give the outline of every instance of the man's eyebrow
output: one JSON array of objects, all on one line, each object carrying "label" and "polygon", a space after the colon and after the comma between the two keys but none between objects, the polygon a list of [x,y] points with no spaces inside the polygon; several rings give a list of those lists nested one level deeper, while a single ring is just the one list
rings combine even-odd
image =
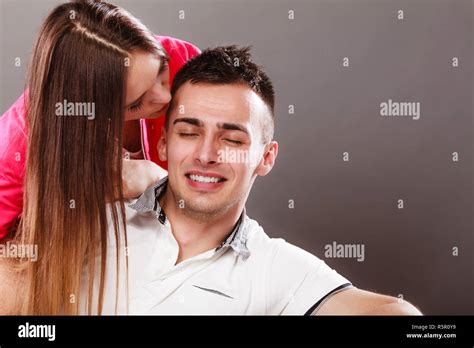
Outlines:
[{"label": "man's eyebrow", "polygon": [[241,131],[249,135],[249,132],[246,127],[239,124],[231,123],[220,123],[216,126],[218,126],[218,128],[226,130],[236,130]]},{"label": "man's eyebrow", "polygon": [[190,124],[195,126],[202,127],[203,125],[202,121],[196,118],[187,117],[183,117],[181,118],[176,118],[178,119],[174,120],[173,125],[181,122]]}]

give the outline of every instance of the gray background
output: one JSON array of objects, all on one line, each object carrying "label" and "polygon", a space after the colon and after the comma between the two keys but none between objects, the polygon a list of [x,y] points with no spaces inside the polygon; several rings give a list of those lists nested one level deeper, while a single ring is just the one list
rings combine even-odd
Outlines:
[{"label": "gray background", "polygon": [[[473,211],[472,34],[473,2],[460,0],[404,1],[279,1],[275,0],[255,1],[111,1],[125,8],[140,19],[155,33],[177,37],[193,43],[202,48],[224,44],[253,45],[254,60],[265,67],[275,85],[277,94],[276,137],[281,147],[276,166],[270,175],[257,181],[247,206],[249,215],[258,220],[270,236],[284,238],[318,256],[361,288],[405,298],[421,308],[424,314],[474,314],[473,290]],[[39,25],[52,8],[61,1],[0,1],[0,113],[4,112],[23,90],[27,63]],[[379,104],[388,100],[421,102],[421,120],[381,117]],[[324,246],[333,242],[365,245],[365,262],[358,262],[353,258],[324,258]],[[451,57],[459,57],[459,68],[451,67]],[[350,67],[342,67],[342,57],[350,57]],[[452,162],[451,155],[455,151],[459,153],[459,162]],[[15,56],[22,59],[22,67],[14,67]],[[397,208],[397,199],[404,199],[404,210]],[[295,105],[295,115],[288,115],[289,104]],[[178,10],[185,10],[185,21],[178,18]],[[288,20],[288,10],[294,10],[295,20]],[[347,151],[351,161],[344,162],[341,155]],[[397,20],[397,12],[404,10],[404,20]],[[459,247],[459,256],[451,255],[454,246]],[[296,203],[293,210],[287,206],[290,199]]]}]

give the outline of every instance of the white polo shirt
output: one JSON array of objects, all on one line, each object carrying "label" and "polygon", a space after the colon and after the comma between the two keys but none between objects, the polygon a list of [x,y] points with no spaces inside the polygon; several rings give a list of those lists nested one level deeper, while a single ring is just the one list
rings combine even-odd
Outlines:
[{"label": "white polo shirt", "polygon": [[[310,314],[333,294],[351,287],[351,283],[315,256],[281,239],[270,238],[258,223],[246,216],[244,212],[224,243],[219,247],[185,260],[176,265],[179,249],[178,244],[172,233],[169,222],[157,199],[166,189],[167,177],[136,199],[125,204],[128,242],[128,249],[120,247],[119,282],[119,292],[116,291],[116,246],[113,227],[110,228],[103,314],[172,315],[297,315]],[[127,305],[125,255],[128,251],[129,300]],[[84,284],[82,295],[87,291]],[[115,306],[118,294],[117,312]]]}]

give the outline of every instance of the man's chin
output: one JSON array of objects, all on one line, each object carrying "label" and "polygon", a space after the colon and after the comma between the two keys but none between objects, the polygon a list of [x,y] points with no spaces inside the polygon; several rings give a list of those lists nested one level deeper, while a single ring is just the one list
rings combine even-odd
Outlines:
[{"label": "man's chin", "polygon": [[214,205],[212,206],[205,206],[200,204],[198,205],[193,204],[193,205],[185,207],[183,211],[188,216],[195,218],[199,220],[204,220],[208,221],[212,220],[226,212],[228,210],[221,206],[219,207]]},{"label": "man's chin", "polygon": [[194,194],[186,195],[182,196],[181,200],[178,200],[177,204],[182,208],[190,212],[198,214],[216,214],[224,210],[227,205],[224,201],[212,194],[204,194],[192,193]]},{"label": "man's chin", "polygon": [[196,212],[203,213],[210,213],[218,209],[220,205],[216,204],[217,202],[214,200],[202,197],[194,197],[196,198],[189,197],[188,200],[185,200],[185,205],[187,201],[186,209],[187,208],[188,208]]}]

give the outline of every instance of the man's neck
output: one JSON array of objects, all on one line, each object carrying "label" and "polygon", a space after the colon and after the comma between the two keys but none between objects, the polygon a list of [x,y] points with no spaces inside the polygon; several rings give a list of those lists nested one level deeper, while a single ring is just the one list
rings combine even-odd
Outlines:
[{"label": "man's neck", "polygon": [[182,209],[178,207],[177,201],[169,189],[163,195],[160,204],[163,208],[170,223],[172,232],[179,246],[179,252],[176,264],[177,264],[187,259],[209,250],[214,249],[221,245],[229,235],[237,222],[243,210],[243,203],[239,204],[222,214],[216,215],[208,219],[199,219],[189,215]]}]

